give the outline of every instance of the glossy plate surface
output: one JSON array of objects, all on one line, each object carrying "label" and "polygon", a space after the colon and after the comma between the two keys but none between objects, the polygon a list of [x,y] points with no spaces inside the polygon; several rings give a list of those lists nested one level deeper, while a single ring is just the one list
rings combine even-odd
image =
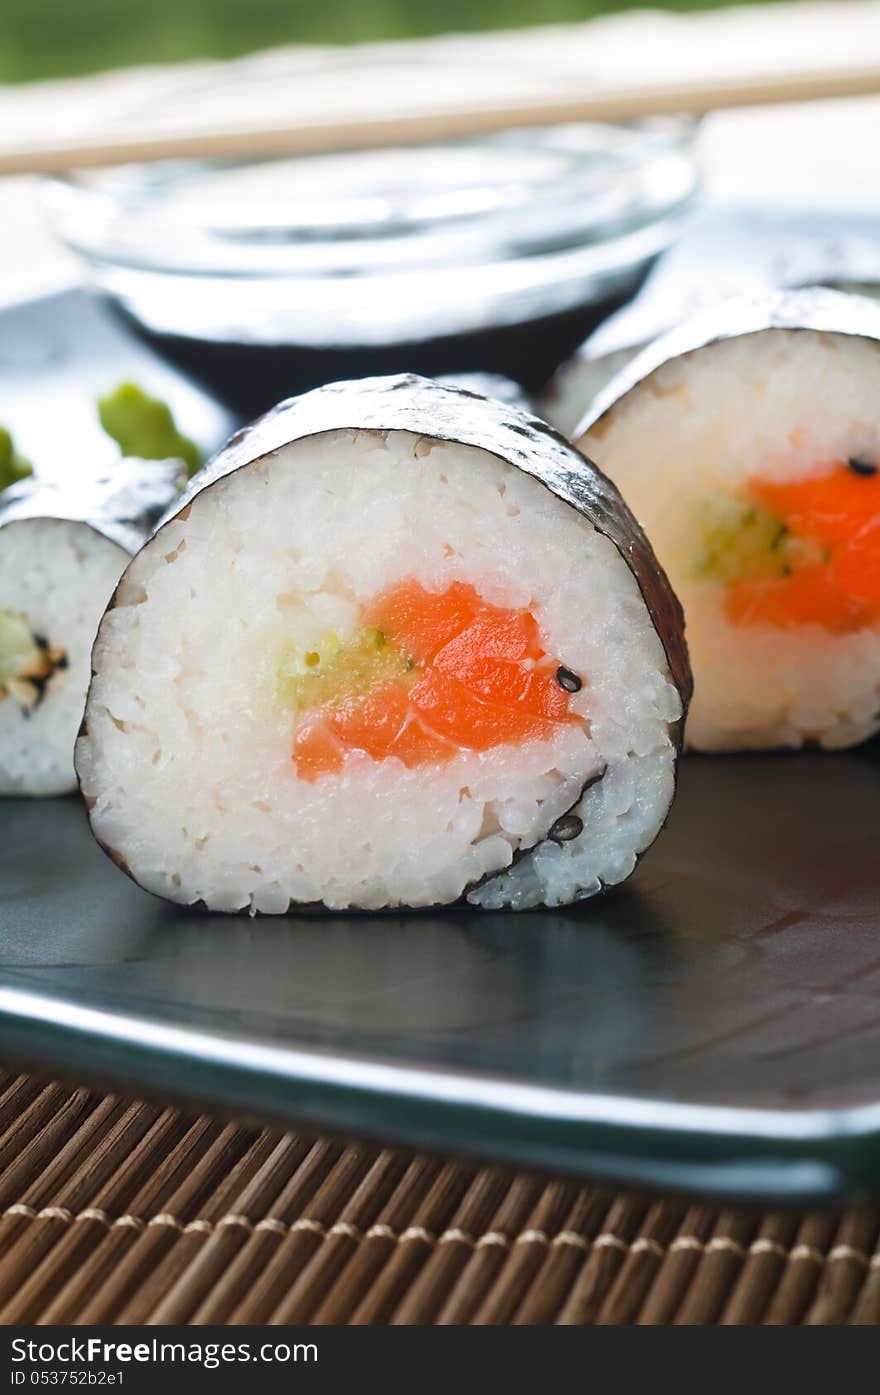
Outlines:
[{"label": "glossy plate surface", "polygon": [[78,801],[5,801],[0,811],[0,1056],[267,1119],[647,1185],[771,1199],[826,1198],[869,1191],[880,1179],[880,869],[880,748],[850,754],[687,759],[669,826],[626,887],[572,910],[514,915],[469,913],[229,919],[167,906],[132,885],[93,845]]}]

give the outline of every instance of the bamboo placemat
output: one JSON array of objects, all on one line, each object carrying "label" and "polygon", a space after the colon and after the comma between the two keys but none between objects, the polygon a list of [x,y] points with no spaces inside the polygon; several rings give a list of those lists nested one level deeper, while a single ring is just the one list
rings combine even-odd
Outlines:
[{"label": "bamboo placemat", "polygon": [[880,1319],[880,1209],[863,1209],[840,1214],[748,1213],[673,1200],[650,1200],[449,1161],[250,1128],[0,1071],[0,1323],[623,1324],[876,1324]]}]

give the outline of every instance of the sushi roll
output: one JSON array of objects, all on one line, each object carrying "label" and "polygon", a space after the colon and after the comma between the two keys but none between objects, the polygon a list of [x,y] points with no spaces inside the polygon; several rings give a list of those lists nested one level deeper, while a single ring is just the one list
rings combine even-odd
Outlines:
[{"label": "sushi roll", "polygon": [[595,356],[591,351],[591,341],[587,340],[575,356],[560,367],[539,400],[538,409],[549,423],[564,435],[571,436],[585,416],[585,405],[593,402],[604,388],[647,346],[647,341]]},{"label": "sushi roll", "polygon": [[129,565],[100,627],[76,765],[95,835],[108,853],[142,886],[173,901],[227,911],[282,913],[295,906],[374,909],[468,903],[493,908],[570,903],[623,880],[658,833],[670,805],[690,679],[679,606],[644,537],[612,485],[541,422],[497,401],[411,375],[331,385],[283,404],[237,435],[194,481],[175,512]]},{"label": "sushi roll", "polygon": [[706,312],[652,345],[609,384],[575,432],[575,440],[617,484],[647,532],[684,606],[696,688],[687,728],[688,746],[704,751],[798,746],[845,747],[862,741],[880,729],[880,306],[861,298],[814,289],[780,293],[762,303],[733,302]]},{"label": "sushi roll", "polygon": [[77,789],[72,756],[90,675],[89,656],[98,623],[123,569],[175,495],[180,462],[120,460],[108,476],[81,479],[69,487],[29,479],[0,493],[0,795],[58,795]]}]

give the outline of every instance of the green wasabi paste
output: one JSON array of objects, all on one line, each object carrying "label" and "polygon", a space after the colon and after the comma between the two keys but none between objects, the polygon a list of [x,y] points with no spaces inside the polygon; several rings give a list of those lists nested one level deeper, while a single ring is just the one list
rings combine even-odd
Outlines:
[{"label": "green wasabi paste", "polygon": [[11,434],[4,428],[0,426],[0,491],[5,488],[33,474],[33,465],[16,451]]},{"label": "green wasabi paste", "polygon": [[201,463],[201,456],[198,448],[192,440],[179,432],[169,406],[161,400],[150,396],[134,382],[123,382],[111,393],[98,400],[99,419],[103,428],[119,445],[123,454],[148,459],[180,458],[185,464],[188,478],[195,474]]}]

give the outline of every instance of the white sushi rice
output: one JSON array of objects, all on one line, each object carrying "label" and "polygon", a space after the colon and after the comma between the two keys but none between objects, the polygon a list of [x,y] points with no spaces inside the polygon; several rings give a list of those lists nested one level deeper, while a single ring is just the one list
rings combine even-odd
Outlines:
[{"label": "white sushi rice", "polygon": [[[422,906],[468,899],[489,907],[564,903],[626,877],[663,822],[672,796],[675,760],[668,727],[681,715],[680,699],[636,581],[610,541],[540,484],[487,452],[409,434],[344,431],[306,438],[245,467],[202,492],[132,563],[99,632],[85,734],[78,743],[77,764],[96,834],[144,887],[170,899],[225,911],[284,912],[291,904],[321,902],[332,908]],[[585,680],[570,705],[586,722],[561,726],[553,739],[460,754],[446,764],[408,769],[400,761],[350,753],[340,774],[311,782],[298,778],[292,759],[292,713],[278,698],[275,664],[280,642],[352,623],[360,607],[392,584],[413,577],[431,591],[469,581],[489,603],[532,610],[548,651]],[[585,823],[580,837],[527,853],[574,804]]]},{"label": "white sushi rice", "polygon": [[753,476],[787,482],[827,472],[831,463],[857,456],[880,464],[880,345],[851,335],[773,329],[720,341],[668,362],[623,397],[577,443],[612,478],[645,529],[684,606],[695,687],[686,730],[687,746],[704,750],[797,746],[809,741],[831,749],[863,740],[880,728],[880,633],[874,628],[837,636],[814,624],[784,629],[763,622],[735,625],[726,616],[724,583],[696,574],[701,545],[694,523],[701,501],[727,498]]},{"label": "white sushi rice", "polygon": [[33,634],[62,652],[66,661],[45,681],[39,701],[28,710],[9,692],[0,698],[0,795],[56,795],[76,789],[72,755],[89,683],[91,646],[104,608],[129,557],[128,552],[85,524],[50,518],[11,521],[0,529],[0,609],[24,616]]}]

